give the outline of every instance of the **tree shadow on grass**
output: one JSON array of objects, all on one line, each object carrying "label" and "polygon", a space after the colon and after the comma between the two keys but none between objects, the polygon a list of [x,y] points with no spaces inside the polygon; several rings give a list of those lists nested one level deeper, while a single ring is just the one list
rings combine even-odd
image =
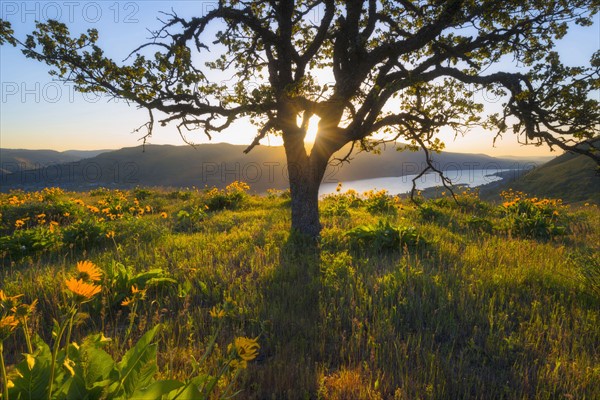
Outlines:
[{"label": "tree shadow on grass", "polygon": [[278,266],[263,283],[262,306],[258,316],[266,325],[265,332],[261,338],[261,349],[259,358],[249,371],[246,394],[258,399],[278,399],[315,398],[317,390],[317,365],[320,353],[319,310],[320,283],[319,274],[319,250],[317,244],[292,234],[281,250],[280,261]]}]

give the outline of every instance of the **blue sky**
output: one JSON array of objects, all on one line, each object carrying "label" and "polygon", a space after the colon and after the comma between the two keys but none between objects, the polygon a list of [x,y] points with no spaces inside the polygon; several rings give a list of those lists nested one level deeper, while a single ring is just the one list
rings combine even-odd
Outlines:
[{"label": "blue sky", "polygon": [[[77,149],[112,149],[138,145],[140,136],[132,131],[147,121],[147,113],[123,102],[75,92],[71,85],[53,81],[44,65],[24,57],[20,51],[9,46],[2,46],[0,50],[0,148],[54,149],[58,150]],[[73,34],[95,27],[100,33],[100,44],[113,59],[122,60],[149,36],[147,28],[155,29],[161,26],[158,20],[159,12],[173,9],[182,16],[204,13],[214,7],[215,1],[177,1],[171,2],[147,1],[0,1],[0,17],[11,22],[18,36],[22,37],[33,30],[35,20],[57,19],[68,24]],[[454,142],[452,134],[443,135],[448,151],[485,153],[493,155],[550,155],[546,149],[519,146],[514,136],[507,134],[505,139],[492,148],[493,133],[476,131]],[[576,27],[557,47],[565,62],[571,65],[585,65],[594,51],[600,48],[600,17],[596,16],[594,26],[589,28]],[[251,141],[255,132],[251,125],[241,122],[216,137],[212,141],[245,144]],[[149,143],[157,144],[184,144],[174,126],[158,127]],[[201,131],[188,137],[198,144],[209,141]],[[279,138],[271,138],[263,143],[280,144]]]}]

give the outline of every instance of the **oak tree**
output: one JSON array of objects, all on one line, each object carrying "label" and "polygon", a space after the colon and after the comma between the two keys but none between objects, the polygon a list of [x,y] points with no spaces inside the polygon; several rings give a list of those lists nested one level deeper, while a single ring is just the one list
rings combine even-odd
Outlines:
[{"label": "oak tree", "polygon": [[[591,140],[599,133],[600,109],[592,94],[600,88],[600,52],[595,53],[586,67],[565,66],[553,48],[556,40],[562,38],[573,24],[589,26],[600,5],[598,0],[428,0],[219,1],[212,10],[192,18],[182,18],[174,10],[165,15],[161,28],[123,62],[115,62],[97,45],[98,33],[94,28],[76,37],[65,24],[53,20],[37,24],[36,30],[23,39],[16,38],[8,21],[0,21],[0,44],[6,42],[22,47],[25,56],[49,64],[53,76],[73,83],[78,91],[104,92],[150,111],[144,134],[151,135],[156,116],[161,124],[175,123],[185,139],[186,130],[202,130],[208,135],[227,130],[237,119],[248,118],[257,128],[257,134],[247,153],[269,134],[281,135],[287,158],[292,204],[292,228],[314,237],[319,236],[318,189],[331,156],[349,143],[364,149],[372,148],[374,141],[402,139],[428,151],[442,149],[437,133],[446,126],[461,134],[473,125],[495,130],[500,135],[511,130],[523,143],[549,146],[588,155],[600,164],[600,154]],[[505,99],[500,110],[484,115],[484,103],[475,94],[483,89]],[[318,117],[318,132],[311,152],[304,145],[310,118]],[[217,82],[215,72],[226,74],[229,79]]]}]

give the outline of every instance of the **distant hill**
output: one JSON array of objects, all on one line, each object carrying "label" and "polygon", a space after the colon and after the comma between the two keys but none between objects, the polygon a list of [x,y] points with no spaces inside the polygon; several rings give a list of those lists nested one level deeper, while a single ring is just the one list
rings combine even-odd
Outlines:
[{"label": "distant hill", "polygon": [[588,157],[572,153],[566,153],[521,176],[514,176],[514,179],[507,179],[487,185],[481,189],[482,197],[489,199],[497,199],[500,192],[509,188],[527,193],[534,196],[552,198],[559,198],[568,203],[575,203],[592,202],[600,205],[600,177],[595,162]]},{"label": "distant hill", "polygon": [[102,150],[68,150],[61,152],[64,154],[72,156],[77,158],[78,160],[81,159],[94,157],[100,154],[112,151],[114,151],[114,149],[104,149]]},{"label": "distant hill", "polygon": [[93,157],[110,150],[71,150],[60,152],[53,150],[37,150],[15,149],[4,149],[0,148],[0,174],[7,174],[18,171],[37,169],[52,165],[78,161],[85,158]]},{"label": "distant hill", "polygon": [[[86,190],[96,186],[127,188],[138,186],[195,187],[213,186],[222,187],[235,180],[247,181],[256,192],[263,192],[270,188],[284,188],[288,187],[284,147],[258,146],[247,155],[242,152],[246,146],[220,143],[195,146],[147,145],[105,152],[94,157],[65,162],[43,168],[22,169],[14,173],[2,175],[2,191],[14,188],[33,190],[49,186],[58,186],[73,190]],[[410,175],[420,172],[425,160],[423,152],[398,151],[389,145],[377,155],[366,153],[354,154],[351,162],[329,166],[323,182],[333,182],[382,177]],[[471,169],[485,169],[493,173],[502,168],[518,168],[521,162],[495,158],[486,155],[443,152],[434,156],[439,167],[444,170]],[[337,156],[342,157],[348,152],[344,148]],[[74,155],[59,153],[66,157]]]}]

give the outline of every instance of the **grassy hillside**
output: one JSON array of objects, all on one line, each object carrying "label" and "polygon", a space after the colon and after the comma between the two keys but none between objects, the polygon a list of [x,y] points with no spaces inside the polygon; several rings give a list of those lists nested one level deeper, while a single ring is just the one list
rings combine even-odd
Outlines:
[{"label": "grassy hillside", "polygon": [[[157,351],[157,368],[128,382],[125,391],[160,378],[160,388],[184,388],[176,382],[188,382],[185,390],[200,390],[216,376],[213,394],[243,390],[238,398],[416,399],[479,399],[600,398],[600,214],[594,205],[575,210],[545,199],[528,199],[517,193],[507,194],[503,206],[491,206],[465,191],[458,206],[447,198],[426,201],[420,208],[377,191],[360,198],[352,193],[327,197],[321,204],[324,228],[318,247],[288,233],[291,219],[287,192],[273,192],[263,197],[248,195],[245,186],[237,183],[224,190],[161,191],[157,190],[66,192],[57,189],[0,195],[1,290],[26,304],[38,301],[27,327],[51,344],[52,319],[74,328],[68,334],[79,346],[57,355],[54,391],[80,373],[79,353],[93,345],[103,347],[103,359],[121,360],[125,353],[148,330],[162,323],[145,362],[152,367],[153,351]],[[77,298],[65,283],[76,275],[75,264],[83,259],[93,262],[100,270],[97,294]],[[9,378],[19,383],[14,367],[26,350],[23,330],[19,326],[3,342]],[[20,372],[27,373],[30,364],[39,372],[51,364],[48,354],[46,364],[22,362]],[[113,340],[109,342],[82,338],[97,331]],[[121,390],[98,383],[99,391]],[[78,314],[66,314],[74,301]],[[79,277],[92,279],[89,269]],[[255,355],[254,338],[260,347]]]},{"label": "grassy hillside", "polygon": [[521,176],[491,186],[486,192],[496,194],[510,187],[536,196],[559,198],[568,203],[580,203],[591,202],[600,205],[600,175],[593,160],[585,156],[570,153],[566,153]]}]

